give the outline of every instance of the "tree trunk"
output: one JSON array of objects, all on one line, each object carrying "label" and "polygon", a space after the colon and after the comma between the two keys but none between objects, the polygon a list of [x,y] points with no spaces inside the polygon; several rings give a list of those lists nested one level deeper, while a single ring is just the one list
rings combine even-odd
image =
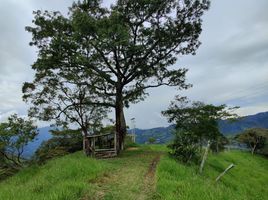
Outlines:
[{"label": "tree trunk", "polygon": [[88,138],[87,139],[88,134],[87,130],[83,130],[83,150],[85,154],[85,155],[89,156],[91,152],[90,146]]},{"label": "tree trunk", "polygon": [[253,156],[257,145],[257,144],[255,144],[252,149],[251,152]]},{"label": "tree trunk", "polygon": [[117,145],[116,143],[117,149],[118,154],[120,150],[123,150],[124,146],[124,139],[126,135],[126,124],[124,114],[124,109],[123,111],[124,106],[123,104],[122,89],[117,89],[116,102],[115,112],[116,124],[117,143]]}]

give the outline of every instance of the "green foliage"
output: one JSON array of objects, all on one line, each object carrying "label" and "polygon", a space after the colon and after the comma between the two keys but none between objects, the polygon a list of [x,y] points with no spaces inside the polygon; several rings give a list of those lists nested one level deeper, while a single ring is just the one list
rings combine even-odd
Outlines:
[{"label": "green foliage", "polygon": [[268,155],[267,147],[268,145],[268,129],[258,128],[252,128],[246,130],[242,133],[236,136],[236,139],[240,142],[245,143],[251,150],[252,154],[254,154],[256,152],[261,153],[265,155]]},{"label": "green foliage", "polygon": [[[202,176],[196,172],[198,167],[194,166],[187,166],[167,156],[163,156],[157,168],[157,174],[156,172],[157,179],[156,192],[159,200],[216,200],[214,199],[221,200],[233,199],[240,200],[262,200],[267,199],[268,193],[267,189],[268,185],[268,176],[267,172],[268,168],[268,160],[259,156],[252,157],[249,153],[246,153],[235,151],[229,152],[222,152],[217,155],[213,154],[208,157],[206,167]],[[235,167],[226,173],[218,183],[215,182],[216,177],[228,167],[231,163],[235,163]]]},{"label": "green foliage", "polygon": [[47,141],[43,142],[36,152],[35,153],[34,160],[38,163],[43,163],[50,159],[63,156],[64,155],[78,151],[82,150],[83,146],[83,142],[81,132],[80,130],[64,130],[58,131],[60,130],[54,131],[56,130],[52,131],[53,137]]},{"label": "green foliage", "polygon": [[212,150],[217,151],[217,152],[223,149],[223,146],[226,142],[226,140],[220,132],[218,126],[218,121],[222,119],[232,119],[237,116],[231,112],[236,108],[229,108],[225,105],[216,106],[211,104],[205,104],[201,102],[191,102],[186,99],[186,97],[179,97],[177,96],[175,101],[173,101],[167,110],[162,112],[164,116],[168,117],[169,122],[175,122],[177,131],[175,135],[174,141],[170,147],[173,151],[171,153],[180,160],[184,162],[189,162],[191,159],[198,160],[198,145],[200,154],[202,150],[201,146],[209,141],[212,143]]},{"label": "green foliage", "polygon": [[24,149],[24,147],[30,142],[34,140],[38,133],[37,131],[37,127],[33,125],[33,121],[31,120],[27,120],[19,117],[15,114],[9,117],[7,122],[1,123],[0,126],[0,155],[1,155],[0,159],[5,161],[6,165],[10,165],[13,167],[17,167],[22,165],[22,157],[21,159]]},{"label": "green foliage", "polygon": [[197,136],[194,134],[190,132],[177,131],[173,134],[175,134],[175,137],[172,143],[167,146],[171,149],[171,150],[170,154],[176,158],[177,159],[185,163],[194,162],[194,163],[198,163],[200,160],[200,150],[198,141],[199,141]]},{"label": "green foliage", "polygon": [[38,49],[38,57],[32,68],[36,72],[34,81],[23,85],[24,100],[31,102],[33,106],[30,113],[45,120],[53,118],[61,119],[59,115],[64,115],[68,120],[82,125],[81,118],[86,119],[90,106],[107,107],[114,108],[116,116],[116,130],[119,135],[119,143],[123,142],[126,130],[123,108],[143,100],[148,94],[146,89],[162,86],[173,86],[179,89],[187,89],[190,85],[186,83],[185,76],[187,69],[183,68],[174,69],[174,65],[180,55],[194,54],[199,46],[199,37],[201,33],[202,15],[209,8],[210,0],[199,1],[175,0],[164,1],[160,0],[119,0],[109,8],[104,8],[99,1],[84,1],[76,1],[70,9],[68,15],[64,15],[59,12],[36,11],[32,26],[25,29],[33,35],[31,44]]},{"label": "green foliage", "polygon": [[157,140],[153,137],[151,137],[148,139],[148,143],[151,144],[155,143],[156,141]]},{"label": "green foliage", "polygon": [[115,126],[113,125],[108,125],[106,126],[101,128],[100,131],[100,132],[104,134],[107,133],[111,133],[115,132]]}]

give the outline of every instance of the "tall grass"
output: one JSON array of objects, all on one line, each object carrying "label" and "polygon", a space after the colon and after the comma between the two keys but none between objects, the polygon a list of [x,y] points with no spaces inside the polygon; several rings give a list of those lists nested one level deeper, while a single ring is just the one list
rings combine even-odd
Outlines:
[{"label": "tall grass", "polygon": [[[134,199],[177,200],[266,200],[268,196],[268,160],[259,156],[253,156],[248,153],[232,151],[233,152],[225,152],[218,155],[209,155],[203,174],[199,175],[197,166],[187,166],[180,163],[171,158],[167,154],[167,147],[159,145],[142,145],[123,153],[118,157],[113,159],[101,160],[92,159],[85,156],[79,152],[56,159],[50,161],[42,166],[32,166],[21,171],[15,175],[0,183],[0,200],[66,200],[89,199],[119,199],[130,200]],[[162,155],[156,171],[156,180],[148,179],[157,184],[155,188],[145,181],[145,176],[153,159],[158,155]],[[231,163],[235,163],[235,167],[228,172],[217,184],[214,179]],[[152,193],[156,189],[155,194]]]},{"label": "tall grass", "polygon": [[[157,195],[158,199],[173,200],[231,200],[263,200],[268,199],[268,160],[259,156],[253,156],[248,153],[241,152],[235,151],[237,152],[225,152],[218,155],[210,155],[207,161],[203,175],[199,175],[197,172],[197,167],[184,165],[167,156],[163,157],[157,169]],[[235,167],[231,170],[216,184],[215,179],[230,163],[235,163]]]},{"label": "tall grass", "polygon": [[91,159],[85,156],[80,152],[57,159],[49,161],[48,163],[42,166],[33,166],[22,171],[7,180],[0,183],[0,199],[3,200],[63,200],[79,199],[82,193],[87,192],[91,189],[88,181],[94,179],[108,168],[109,164],[104,164],[103,161]]}]

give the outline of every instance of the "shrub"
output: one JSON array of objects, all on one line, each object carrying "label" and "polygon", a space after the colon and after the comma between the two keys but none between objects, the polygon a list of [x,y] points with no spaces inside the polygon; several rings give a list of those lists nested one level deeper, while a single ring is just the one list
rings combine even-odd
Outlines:
[{"label": "shrub", "polygon": [[176,159],[185,163],[190,163],[191,161],[195,163],[199,162],[199,161],[201,157],[199,152],[198,137],[197,137],[193,134],[190,132],[176,131],[175,133],[175,137],[172,143],[169,145],[168,146],[171,150],[170,154],[176,158]]},{"label": "shrub", "polygon": [[58,157],[71,153],[82,150],[83,148],[83,141],[82,136],[79,131],[75,130],[74,131],[70,130],[66,131],[67,130],[63,131],[54,131],[53,135],[55,135],[51,139],[47,141],[42,143],[41,145],[35,153],[34,160],[38,162],[39,163],[43,163],[47,160],[51,159],[52,158]]}]

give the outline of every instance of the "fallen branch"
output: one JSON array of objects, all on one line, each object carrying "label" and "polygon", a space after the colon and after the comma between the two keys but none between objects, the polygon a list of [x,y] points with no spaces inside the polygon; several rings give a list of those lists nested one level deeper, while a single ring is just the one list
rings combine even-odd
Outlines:
[{"label": "fallen branch", "polygon": [[233,163],[227,167],[216,179],[215,181],[218,182],[219,179],[227,172],[236,165],[233,164]]}]

